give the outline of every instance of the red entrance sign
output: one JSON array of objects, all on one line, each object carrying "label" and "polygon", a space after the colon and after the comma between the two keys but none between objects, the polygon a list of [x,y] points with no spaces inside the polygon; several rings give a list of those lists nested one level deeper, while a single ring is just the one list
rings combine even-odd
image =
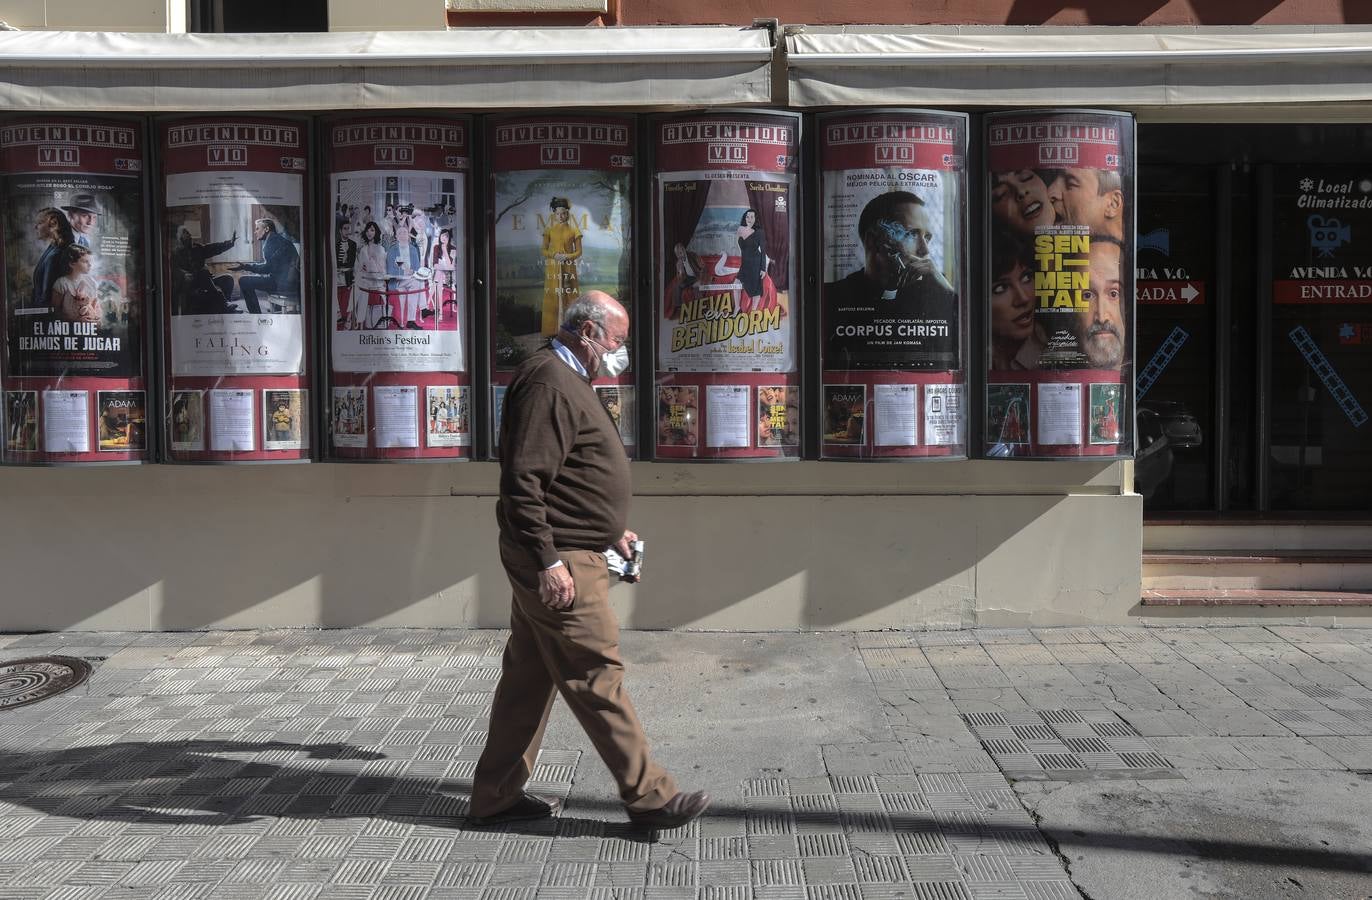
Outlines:
[{"label": "red entrance sign", "polygon": [[1136,286],[1136,299],[1139,305],[1204,305],[1206,301],[1206,287],[1204,281],[1182,280],[1140,280]]},{"label": "red entrance sign", "polygon": [[1288,305],[1323,304],[1372,304],[1372,281],[1366,280],[1276,280],[1273,285],[1273,303]]}]

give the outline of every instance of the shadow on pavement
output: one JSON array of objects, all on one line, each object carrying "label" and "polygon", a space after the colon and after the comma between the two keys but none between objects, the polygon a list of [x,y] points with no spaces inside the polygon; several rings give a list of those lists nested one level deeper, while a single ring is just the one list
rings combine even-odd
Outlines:
[{"label": "shadow on pavement", "polygon": [[[672,837],[674,832],[647,833],[608,818],[623,811],[614,800],[574,800],[572,807],[607,819],[564,814],[556,819],[477,829],[464,825],[470,779],[438,776],[397,776],[384,773],[407,763],[376,751],[336,743],[308,744],[274,741],[192,740],[123,742],[66,749],[29,751],[0,749],[0,800],[49,815],[92,820],[153,824],[231,826],[265,817],[315,819],[374,818],[482,833],[503,833],[552,837],[616,837],[635,842]],[[755,822],[773,834],[839,831],[855,834],[918,833],[961,842],[982,838],[1018,841],[1031,853],[1042,844],[1042,834],[1034,827],[988,828],[942,820],[934,811],[792,811],[786,798],[758,797],[747,805],[714,802],[704,818]],[[1154,835],[1053,829],[1063,852],[1090,848],[1222,860],[1325,871],[1372,872],[1372,855],[1291,846],[1219,840],[1180,839]]]}]

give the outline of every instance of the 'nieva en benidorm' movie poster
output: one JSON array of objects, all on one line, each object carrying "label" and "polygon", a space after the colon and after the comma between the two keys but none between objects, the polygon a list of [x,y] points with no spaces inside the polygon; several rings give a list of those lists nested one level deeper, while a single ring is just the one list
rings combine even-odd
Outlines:
[{"label": "'nieva en benidorm' movie poster", "polygon": [[660,368],[665,371],[700,372],[791,372],[796,361],[793,291],[794,179],[788,174],[733,171],[714,171],[663,176],[660,183],[662,293],[660,315]]}]

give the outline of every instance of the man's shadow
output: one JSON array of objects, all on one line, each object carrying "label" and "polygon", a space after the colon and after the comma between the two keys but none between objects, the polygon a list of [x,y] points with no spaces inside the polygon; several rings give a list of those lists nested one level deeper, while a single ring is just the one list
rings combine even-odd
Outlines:
[{"label": "man's shadow", "polygon": [[275,741],[190,740],[186,741],[136,741],[53,750],[0,750],[0,800],[49,815],[92,820],[151,824],[229,826],[265,818],[333,819],[366,817],[466,831],[555,836],[596,834],[633,841],[650,841],[652,836],[622,823],[570,816],[506,825],[499,828],[475,828],[465,823],[471,778],[385,775],[383,767],[368,764],[390,759],[383,753],[338,743],[304,744]]}]

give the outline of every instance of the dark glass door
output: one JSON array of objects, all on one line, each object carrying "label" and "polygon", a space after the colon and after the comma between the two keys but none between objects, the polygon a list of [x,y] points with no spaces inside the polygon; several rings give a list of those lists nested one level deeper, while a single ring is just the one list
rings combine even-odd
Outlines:
[{"label": "dark glass door", "polygon": [[1140,170],[1136,272],[1138,440],[1135,481],[1148,510],[1211,510],[1216,504],[1215,463],[1210,447],[1216,436],[1216,349],[1217,169],[1208,166],[1143,165]]}]

